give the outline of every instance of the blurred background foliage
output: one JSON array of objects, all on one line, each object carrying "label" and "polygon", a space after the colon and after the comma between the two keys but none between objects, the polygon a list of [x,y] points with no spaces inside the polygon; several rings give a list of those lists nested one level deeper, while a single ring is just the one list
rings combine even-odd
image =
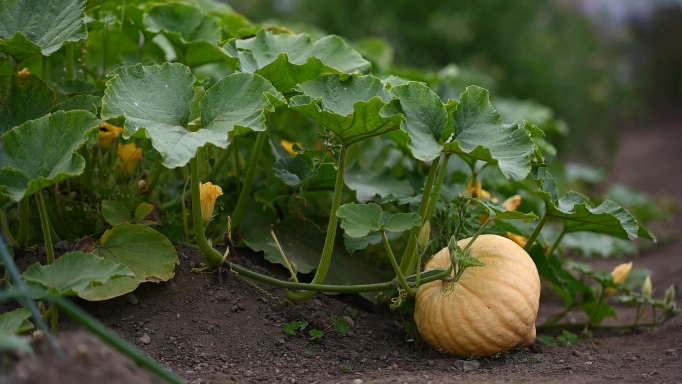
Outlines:
[{"label": "blurred background foliage", "polygon": [[[374,72],[380,75],[394,74],[405,78],[424,81],[437,90],[444,99],[457,97],[466,85],[474,84],[491,89],[494,93],[493,102],[505,117],[503,103],[511,113],[516,109],[515,100],[538,102],[538,108],[515,113],[533,121],[525,114],[539,114],[547,121],[555,118],[569,126],[572,132],[569,139],[557,143],[561,153],[603,161],[605,157],[593,155],[606,149],[610,154],[617,146],[617,116],[645,115],[648,96],[666,99],[682,97],[682,45],[680,29],[682,13],[679,1],[671,0],[636,2],[624,0],[574,1],[529,0],[521,2],[493,0],[416,2],[404,0],[351,0],[340,2],[309,0],[228,0],[230,6],[250,19],[273,25],[283,25],[320,36],[326,33],[336,34],[354,42],[354,46],[374,63]],[[411,68],[432,69],[432,74],[416,71]],[[509,99],[498,102],[499,96]]]}]

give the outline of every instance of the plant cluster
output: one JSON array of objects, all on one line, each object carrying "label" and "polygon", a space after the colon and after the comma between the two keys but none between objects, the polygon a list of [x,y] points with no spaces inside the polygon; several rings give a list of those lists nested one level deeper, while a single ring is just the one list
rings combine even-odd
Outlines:
[{"label": "plant cluster", "polygon": [[[201,250],[204,262],[196,271],[229,270],[245,278],[285,289],[288,301],[303,301],[318,292],[356,292],[373,299],[379,291],[397,308],[410,301],[426,283],[442,281],[453,288],[468,268],[486,268],[471,249],[482,234],[510,238],[530,255],[539,273],[567,303],[567,311],[579,309],[588,314],[587,328],[616,313],[606,302],[612,288],[627,294],[618,300],[642,307],[665,308],[656,325],[674,315],[674,299],[661,303],[631,292],[619,275],[579,270],[600,284],[594,287],[573,276],[559,251],[570,249],[566,241],[577,235],[592,236],[589,241],[616,244],[639,237],[656,239],[625,207],[608,198],[597,204],[581,193],[570,191],[561,200],[549,167],[564,172],[545,130],[562,136],[567,128],[549,116],[535,114],[541,106],[516,104],[505,118],[493,107],[488,90],[474,86],[438,94],[426,84],[395,73],[380,78],[373,75],[373,65],[337,35],[315,39],[282,27],[264,28],[210,0],[156,2],[140,0],[120,4],[102,0],[62,0],[50,2],[48,13],[37,0],[0,3],[0,17],[9,20],[0,30],[0,69],[10,73],[0,76],[0,130],[4,150],[0,165],[1,230],[15,252],[43,242],[48,263],[32,265],[20,276],[4,276],[5,287],[19,286],[17,279],[54,295],[103,300],[133,292],[141,282],[163,282],[173,277],[178,258],[173,243],[186,242]],[[231,262],[238,246],[262,252],[267,260],[284,265],[291,273],[288,282],[263,275]],[[423,272],[423,260],[443,247],[449,247],[448,265]],[[72,241],[85,235],[75,250],[56,259],[52,245],[62,239]],[[26,311],[6,317],[18,324],[2,335],[30,330]],[[58,306],[40,306],[56,333]],[[285,324],[285,333],[296,334],[307,328],[306,321]],[[346,334],[349,328],[341,317],[333,317],[335,331]],[[297,276],[315,271],[311,283],[300,283]],[[325,331],[309,330],[310,339],[320,339]],[[462,249],[457,242],[467,237],[472,238]],[[50,12],[61,14],[61,18],[45,18]],[[497,200],[515,195],[500,205]]]}]

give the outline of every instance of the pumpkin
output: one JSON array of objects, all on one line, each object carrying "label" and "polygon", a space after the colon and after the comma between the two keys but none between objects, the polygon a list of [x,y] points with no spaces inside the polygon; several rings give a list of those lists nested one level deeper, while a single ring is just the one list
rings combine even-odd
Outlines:
[{"label": "pumpkin", "polygon": [[[509,239],[495,235],[480,235],[471,247],[472,256],[483,262],[485,266],[467,268],[449,291],[450,283],[439,280],[422,285],[416,295],[415,312],[415,321],[424,340],[433,347],[443,352],[460,356],[472,356],[485,357],[523,345],[531,345],[536,337],[535,323],[539,306],[540,282],[536,266],[524,249]],[[425,270],[450,266],[449,248],[445,247],[427,262]],[[463,249],[472,238],[458,241],[459,246]]]}]

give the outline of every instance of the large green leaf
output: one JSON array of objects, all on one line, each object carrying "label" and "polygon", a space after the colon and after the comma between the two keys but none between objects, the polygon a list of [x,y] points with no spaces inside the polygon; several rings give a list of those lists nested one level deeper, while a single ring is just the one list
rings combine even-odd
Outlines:
[{"label": "large green leaf", "polygon": [[407,180],[399,180],[392,176],[388,168],[384,168],[376,172],[367,171],[354,164],[347,168],[344,180],[346,185],[352,190],[356,191],[356,197],[358,201],[363,202],[371,200],[377,195],[383,198],[392,194],[397,195],[406,195],[410,196],[415,192]]},{"label": "large green leaf", "polygon": [[619,257],[627,255],[632,256],[637,254],[637,247],[634,242],[597,233],[585,232],[579,232],[575,233],[568,233],[562,238],[561,245],[562,247],[576,250],[586,256],[598,256],[607,258],[614,257]]},{"label": "large green leaf", "polygon": [[380,229],[380,221],[383,211],[381,207],[375,203],[363,204],[350,203],[341,206],[336,212],[337,216],[343,219],[341,226],[345,231],[348,236],[356,238],[365,236]]},{"label": "large green leaf", "polygon": [[[294,263],[298,272],[303,274],[310,273],[318,266],[325,240],[325,234],[308,221],[304,221],[297,218],[291,218],[281,222],[274,230],[279,242],[289,261]],[[391,280],[390,273],[376,269],[360,259],[351,257],[343,248],[338,240],[333,252],[329,271],[325,280],[325,284],[361,284],[376,283]],[[262,211],[261,207],[255,204],[251,204],[248,209],[251,213],[245,217],[239,228],[244,231],[244,242],[255,251],[264,251],[266,259],[271,262],[286,265],[269,232],[270,226],[276,219],[273,214]],[[369,299],[373,298],[376,294],[362,295]]]},{"label": "large green leaf", "polygon": [[0,39],[0,64],[2,64],[6,55],[12,56],[18,63],[34,55],[41,53],[41,48],[37,45],[31,42],[20,32],[16,32],[12,38]]},{"label": "large green leaf", "polygon": [[277,106],[283,103],[283,97],[266,81],[260,76],[249,74],[233,74],[222,79],[207,91],[200,105],[204,128],[193,131],[189,129],[191,113],[191,105],[195,98],[195,91],[193,87],[195,80],[188,67],[175,63],[166,63],[162,65],[143,66],[139,64],[112,72],[102,103],[102,118],[107,119],[122,116],[126,117],[124,137],[128,138],[144,127],[146,135],[150,137],[154,148],[162,154],[164,166],[171,168],[183,166],[195,155],[198,148],[210,143],[223,148],[228,146],[228,134],[234,130],[238,133],[265,129],[265,112],[274,111],[273,101]]},{"label": "large green leaf", "polygon": [[134,276],[133,272],[126,266],[118,262],[112,262],[88,253],[75,252],[60,257],[51,265],[41,265],[37,263],[29,267],[22,275],[25,281],[39,284],[47,288],[57,290],[61,295],[70,296],[76,295],[80,296],[90,294],[94,286],[98,286],[125,276],[130,277]]},{"label": "large green leaf", "polygon": [[4,334],[0,333],[0,351],[11,352],[21,351],[31,356],[35,355],[34,354],[31,344],[31,340],[27,337],[23,337],[9,334]]},{"label": "large green leaf", "polygon": [[441,101],[440,97],[424,84],[417,82],[408,82],[407,84],[391,87],[390,93],[399,99],[400,111],[406,117],[401,127],[409,136],[408,146],[415,158],[422,161],[430,161],[439,156],[442,147],[439,143],[448,123],[448,114]]},{"label": "large green leaf", "polygon": [[280,158],[275,164],[273,168],[275,172],[275,176],[282,180],[286,184],[292,187],[297,187],[316,176],[316,174],[307,162],[298,157],[289,157],[287,158]]},{"label": "large green leaf", "polygon": [[379,79],[372,76],[352,76],[343,81],[339,74],[328,74],[303,84],[296,88],[304,94],[292,97],[289,107],[307,115],[335,133],[346,146],[398,129],[404,120],[389,93]]},{"label": "large green leaf", "polygon": [[236,73],[223,78],[206,91],[205,96],[200,104],[202,125],[201,131],[211,131],[218,135],[226,133],[237,135],[253,131],[266,131],[266,112],[275,112],[275,107],[287,104],[283,95],[274,88],[271,83],[266,80],[261,76],[247,73]]},{"label": "large green leaf", "polygon": [[[370,232],[368,235],[360,237],[352,237],[345,233],[344,234],[344,244],[347,251],[351,254],[358,250],[366,249],[368,246],[382,243],[383,240],[380,232]],[[386,235],[389,242],[395,241],[402,236],[402,232],[388,232]],[[391,217],[395,214],[391,212],[383,212],[380,221],[379,220],[380,225],[385,225]]]},{"label": "large green leaf", "polygon": [[221,37],[221,29],[215,18],[203,14],[201,10],[192,6],[179,3],[172,3],[158,5],[152,8],[144,17],[144,25],[147,31],[154,33],[164,32],[171,42],[175,44],[179,44],[196,41],[206,41],[212,43],[216,43],[220,41]]},{"label": "large green leaf", "polygon": [[397,213],[389,218],[385,226],[386,231],[393,232],[403,232],[411,229],[416,226],[421,226],[421,217],[416,213]]},{"label": "large green leaf", "polygon": [[9,130],[24,123],[29,120],[37,119],[49,112],[55,97],[54,93],[41,78],[35,75],[30,74],[25,77],[6,75],[0,76],[0,119],[0,136],[4,135]]},{"label": "large green leaf", "polygon": [[505,177],[511,180],[523,180],[531,170],[531,160],[537,161],[537,154],[539,150],[531,138],[531,133],[522,125],[515,123],[508,125],[504,124],[499,114],[490,103],[487,90],[476,86],[469,86],[461,96],[460,101],[452,113],[453,133],[444,146],[443,151],[450,152],[491,163],[497,164]]},{"label": "large green leaf", "polygon": [[495,220],[522,220],[525,222],[531,222],[538,219],[537,215],[533,213],[525,213],[518,211],[509,211],[504,208],[493,203],[489,201],[476,198],[473,198],[470,200],[475,201],[483,206],[487,209],[490,214],[491,218]]},{"label": "large green leaf", "polygon": [[230,40],[223,46],[223,50],[229,55],[240,60],[239,66],[240,70],[258,74],[271,81],[277,90],[284,93],[291,93],[295,86],[314,79],[323,74],[333,73],[354,74],[363,74],[369,72],[372,65],[337,36],[328,36],[314,42],[307,34],[290,35],[286,34],[277,34],[261,29],[253,38],[242,40]]},{"label": "large green leaf", "polygon": [[89,132],[97,129],[101,121],[87,111],[72,111],[66,112],[58,111],[53,114],[34,120],[29,121],[13,129],[2,137],[5,151],[0,163],[0,193],[6,194],[11,198],[17,200],[35,193],[41,189],[82,173],[85,165],[85,159],[75,152],[83,145]]},{"label": "large green leaf", "polygon": [[0,334],[16,334],[25,332],[33,328],[34,326],[29,320],[31,314],[29,310],[25,308],[20,308],[0,315]]},{"label": "large green leaf", "polygon": [[87,95],[77,95],[72,97],[61,103],[54,106],[51,111],[54,112],[62,110],[62,111],[83,110],[90,112],[95,115],[98,114],[102,104],[102,98],[97,96]]},{"label": "large green leaf", "polygon": [[123,295],[132,291],[144,282],[161,282],[166,281],[173,277],[175,267],[179,262],[177,253],[171,242],[164,235],[149,227],[124,223],[106,231],[102,237],[101,244],[92,253],[110,261],[124,264],[133,271],[135,277],[124,277],[116,279],[95,288],[88,294],[79,296],[87,300],[96,301],[104,300]]},{"label": "large green leaf", "polygon": [[654,236],[647,230],[624,208],[611,200],[606,200],[597,207],[585,196],[570,190],[565,197],[557,200],[558,193],[553,179],[545,167],[534,167],[532,173],[540,188],[539,195],[545,201],[547,208],[547,215],[564,221],[564,229],[566,233],[586,231],[605,234],[619,238],[632,240],[640,236],[656,241]]},{"label": "large green leaf", "polygon": [[3,0],[0,4],[0,38],[17,40],[16,32],[21,32],[27,40],[40,47],[43,55],[47,56],[56,51],[66,42],[74,42],[87,38],[87,29],[84,21],[86,0]]}]

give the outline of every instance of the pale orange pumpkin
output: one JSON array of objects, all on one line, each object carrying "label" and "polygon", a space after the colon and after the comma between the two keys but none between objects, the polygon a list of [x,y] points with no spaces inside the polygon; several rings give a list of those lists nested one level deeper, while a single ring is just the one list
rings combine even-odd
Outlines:
[{"label": "pale orange pumpkin", "polygon": [[[486,266],[466,268],[452,291],[446,291],[450,284],[439,280],[422,285],[416,295],[415,321],[424,340],[433,347],[443,352],[460,356],[489,356],[522,345],[532,345],[536,335],[535,323],[540,299],[540,280],[535,264],[527,253],[513,241],[497,235],[480,235],[471,247],[472,256],[483,262]],[[450,266],[449,249],[444,248],[427,263],[425,270]],[[470,242],[470,238],[458,241],[459,247],[463,248]]]}]

